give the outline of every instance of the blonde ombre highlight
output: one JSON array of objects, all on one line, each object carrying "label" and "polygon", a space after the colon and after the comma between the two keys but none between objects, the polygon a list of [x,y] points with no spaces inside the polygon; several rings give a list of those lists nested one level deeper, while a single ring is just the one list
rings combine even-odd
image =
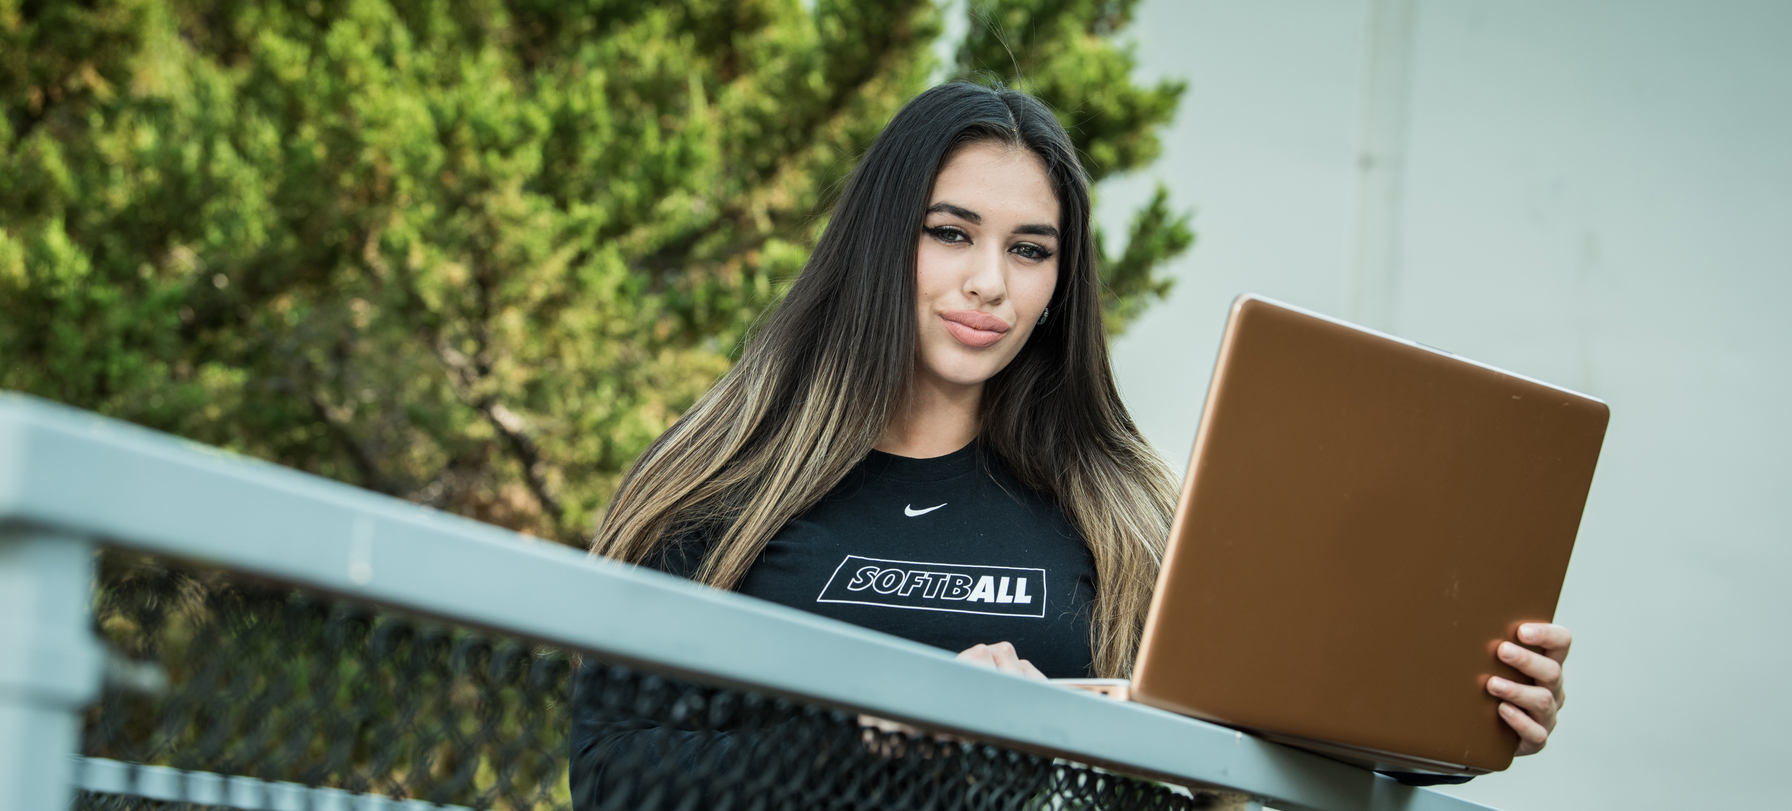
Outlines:
[{"label": "blonde ombre highlight", "polygon": [[1129,676],[1168,533],[1175,490],[1171,472],[1141,438],[1113,383],[1103,328],[1088,183],[1066,132],[1042,103],[1019,91],[949,83],[923,93],[899,111],[854,170],[808,263],[787,296],[767,315],[734,368],[636,461],[610,505],[592,546],[594,553],[633,563],[650,563],[676,540],[697,535],[712,539],[696,579],[723,589],[736,588],[773,535],[816,503],[870,452],[906,396],[916,350],[914,315],[916,248],[934,179],[948,160],[967,144],[993,141],[1032,151],[1042,159],[1061,206],[1059,281],[1046,323],[1037,327],[1015,359],[985,384],[979,451],[1055,501],[1084,538],[1094,560],[1096,579],[1091,648],[1096,676]]}]

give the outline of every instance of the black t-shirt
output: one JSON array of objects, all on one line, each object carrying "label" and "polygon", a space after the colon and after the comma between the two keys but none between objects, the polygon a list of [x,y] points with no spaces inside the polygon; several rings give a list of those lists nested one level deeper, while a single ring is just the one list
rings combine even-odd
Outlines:
[{"label": "black t-shirt", "polygon": [[[995,460],[979,455],[976,443],[946,456],[919,460],[873,451],[818,504],[780,530],[769,542],[742,582],[739,592],[956,652],[979,643],[1007,641],[1050,678],[1091,676],[1090,619],[1095,594],[1093,561],[1085,542],[1050,499],[1025,487]],[[696,764],[705,739],[697,732],[606,719],[585,681],[597,672],[586,668],[575,691],[570,777],[575,809],[590,811],[613,789],[605,784],[607,764],[617,757],[644,757]],[[669,542],[650,566],[688,579],[697,572],[710,545],[707,536],[696,534]],[[1464,782],[1467,778],[1393,774],[1406,783]]]},{"label": "black t-shirt", "polygon": [[[814,507],[785,526],[771,539],[740,585],[739,592],[956,652],[977,644],[1007,641],[1050,678],[1091,676],[1090,617],[1095,592],[1093,560],[1084,541],[1050,499],[1027,488],[973,444],[944,457],[914,459],[873,451]],[[668,545],[656,568],[689,578],[701,564],[708,540],[695,537]]]}]

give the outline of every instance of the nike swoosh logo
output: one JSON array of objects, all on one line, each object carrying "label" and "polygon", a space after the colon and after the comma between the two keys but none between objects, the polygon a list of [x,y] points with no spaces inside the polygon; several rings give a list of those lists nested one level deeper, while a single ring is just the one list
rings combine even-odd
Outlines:
[{"label": "nike swoosh logo", "polygon": [[946,502],[936,506],[918,510],[913,509],[912,506],[905,505],[905,514],[909,517],[915,517],[928,513],[946,506]]}]

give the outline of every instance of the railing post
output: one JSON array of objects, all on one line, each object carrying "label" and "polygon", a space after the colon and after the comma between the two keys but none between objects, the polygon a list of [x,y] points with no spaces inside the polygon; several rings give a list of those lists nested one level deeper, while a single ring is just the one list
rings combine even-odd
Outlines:
[{"label": "railing post", "polygon": [[74,798],[75,763],[82,710],[97,697],[102,671],[102,649],[92,634],[89,619],[93,544],[87,541],[53,534],[17,529],[0,531],[0,811],[67,811]]}]

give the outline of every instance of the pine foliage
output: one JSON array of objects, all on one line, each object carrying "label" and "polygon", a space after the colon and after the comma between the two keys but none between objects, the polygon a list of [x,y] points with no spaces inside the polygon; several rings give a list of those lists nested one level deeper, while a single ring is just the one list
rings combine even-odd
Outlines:
[{"label": "pine foliage", "polygon": [[[925,0],[637,0],[322,0],[246,3],[205,0],[121,0],[99,3],[0,1],[0,388],[21,390],[539,535],[577,544],[587,535],[626,464],[723,372],[751,323],[800,270],[832,189],[899,105],[942,75],[966,74],[1028,88],[1059,109],[1097,179],[1149,163],[1183,85],[1135,86],[1123,32],[1134,3],[1066,0],[970,0],[973,21],[952,65],[935,64],[944,12]],[[1168,290],[1156,271],[1191,243],[1187,221],[1160,190],[1104,265],[1112,331]]]}]

